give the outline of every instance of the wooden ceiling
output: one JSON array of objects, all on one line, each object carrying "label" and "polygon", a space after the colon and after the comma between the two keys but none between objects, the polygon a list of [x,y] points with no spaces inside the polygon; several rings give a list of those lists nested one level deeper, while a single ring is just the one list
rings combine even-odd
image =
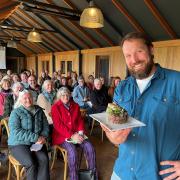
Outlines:
[{"label": "wooden ceiling", "polygon": [[[84,28],[79,25],[79,21],[76,21],[62,18],[56,15],[29,12],[24,10],[21,2],[10,0],[0,0],[0,22],[1,24],[10,26],[10,28],[0,28],[0,42],[7,43],[7,37],[19,37],[18,46],[18,50],[26,55],[60,51],[88,49],[95,48],[115,46],[118,45],[123,35],[132,31],[138,31],[147,33],[151,37],[153,41],[176,39],[180,36],[180,25],[177,17],[180,17],[180,13],[179,9],[180,5],[180,0],[169,1],[143,0],[142,1],[134,0],[125,1],[123,0],[94,0],[95,5],[101,9],[103,13],[105,21],[105,26],[101,29],[90,29]],[[35,2],[41,2],[75,10],[82,12],[84,8],[88,7],[88,0],[38,0]],[[31,43],[26,40],[28,32],[34,27],[41,30],[43,41],[42,43]],[[20,31],[24,28],[19,28],[19,30],[11,30],[15,27],[25,27],[27,31]]]}]

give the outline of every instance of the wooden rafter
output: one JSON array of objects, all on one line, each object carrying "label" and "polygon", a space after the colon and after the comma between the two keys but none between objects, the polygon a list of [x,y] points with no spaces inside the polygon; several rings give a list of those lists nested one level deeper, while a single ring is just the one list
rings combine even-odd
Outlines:
[{"label": "wooden rafter", "polygon": [[[44,28],[45,29],[47,28],[41,24],[41,25],[40,24],[39,22],[34,19],[31,18],[30,15],[29,15],[23,11],[19,9],[18,11],[18,15],[20,13],[22,15],[32,22],[33,22],[39,26],[41,26]],[[72,49],[72,47],[64,41],[58,36],[56,36],[58,35],[54,33],[53,35],[55,38],[56,39],[61,42],[62,45],[66,47],[66,49]],[[60,48],[64,50],[65,48],[60,45],[57,47],[62,47]],[[24,22],[24,19],[23,20]]]},{"label": "wooden rafter", "polygon": [[[21,25],[23,25],[22,21],[20,22],[17,18],[15,14],[12,16],[11,16],[10,20],[13,20],[16,24]],[[48,40],[49,41],[52,43],[53,49],[54,49],[58,50],[57,49],[56,45],[58,44],[49,37]],[[47,39],[47,35],[45,33],[41,33],[43,34],[43,39]],[[25,24],[28,24],[30,27],[34,26],[30,23],[28,22]],[[46,40],[45,42],[47,42]]]},{"label": "wooden rafter", "polygon": [[[17,19],[18,17],[21,21],[22,19],[22,23],[23,22],[31,27],[34,26],[33,22],[38,23],[33,19],[33,21],[31,24],[29,20],[28,22],[28,20],[23,17],[25,16],[21,16],[17,13],[14,13],[13,16],[15,15]],[[64,51],[66,49],[59,44],[61,43],[57,43],[56,41],[53,40],[55,39],[50,38],[52,41],[60,50]],[[57,38],[57,35],[53,34],[53,35],[49,33],[49,36],[53,37],[58,40],[60,41],[62,41]],[[41,25],[41,27],[45,29],[45,26]]]},{"label": "wooden rafter", "polygon": [[[98,29],[92,29],[103,39],[111,46],[115,45],[114,44],[113,42],[102,30]],[[68,6],[75,10],[79,10],[78,9],[70,0],[63,0]]]},{"label": "wooden rafter", "polygon": [[152,0],[144,0],[144,1],[146,5],[157,20],[161,25],[163,28],[168,34],[172,39],[176,39],[177,37],[176,33],[175,32],[171,26],[169,25],[167,21],[161,14],[153,3]]},{"label": "wooden rafter", "polygon": [[88,42],[84,40],[80,37],[74,32],[66,25],[60,20],[58,18],[54,17],[52,17],[55,21],[63,27],[65,31],[67,31],[69,33],[81,43],[85,45],[85,47],[90,48],[92,47],[87,43]]},{"label": "wooden rafter", "polygon": [[[26,41],[22,39],[21,41],[22,43],[20,44],[25,44],[23,45],[29,48],[29,50],[30,50],[36,53],[36,54],[41,53],[43,53],[43,50],[40,50],[39,47],[36,47],[34,46],[30,43],[29,43]],[[22,37],[22,33],[16,32],[18,33],[14,32],[4,31],[4,33],[8,34],[10,36],[17,36]]]},{"label": "wooden rafter", "polygon": [[131,16],[124,6],[118,1],[116,0],[112,0],[112,2],[119,11],[120,12],[127,18],[130,23],[136,30],[140,32],[144,32],[144,30],[136,20],[133,16]]}]

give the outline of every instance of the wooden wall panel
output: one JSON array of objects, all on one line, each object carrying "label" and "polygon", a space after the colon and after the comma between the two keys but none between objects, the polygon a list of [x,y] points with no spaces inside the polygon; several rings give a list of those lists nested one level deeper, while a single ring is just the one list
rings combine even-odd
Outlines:
[{"label": "wooden wall panel", "polygon": [[29,56],[25,59],[27,59],[27,65],[26,69],[31,70],[29,69],[33,69],[35,72],[36,68],[36,56],[34,55],[30,56]]},{"label": "wooden wall panel", "polygon": [[120,76],[122,79],[125,78],[126,74],[126,67],[124,59],[121,48],[118,46],[114,47],[101,48],[88,50],[82,50],[81,52],[83,56],[82,60],[83,60],[82,72],[86,80],[88,76],[88,75],[93,74],[91,75],[95,75],[96,71],[95,67],[96,57],[97,56],[109,56],[109,73],[110,77],[113,76]]},{"label": "wooden wall panel", "polygon": [[53,73],[52,68],[53,70],[52,65],[53,67],[52,62],[53,54],[51,53],[48,53],[44,54],[39,54],[38,57],[38,73],[40,77],[42,71],[44,70],[48,70],[47,69],[43,69],[42,65],[43,61],[48,61],[49,63],[49,74],[51,77]]},{"label": "wooden wall panel", "polygon": [[[78,75],[79,73],[79,52],[77,49],[76,51],[72,51],[58,52],[54,53],[55,57],[55,70],[57,71],[61,69],[61,61],[72,61],[72,70],[75,71]],[[67,73],[67,68],[65,68],[66,70],[64,75],[68,74]]]}]

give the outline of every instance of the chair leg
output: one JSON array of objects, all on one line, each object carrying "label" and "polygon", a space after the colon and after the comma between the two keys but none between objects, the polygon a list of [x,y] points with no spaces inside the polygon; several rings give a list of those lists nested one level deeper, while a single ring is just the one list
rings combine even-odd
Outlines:
[{"label": "chair leg", "polygon": [[7,180],[10,180],[11,176],[11,172],[12,168],[11,170],[12,165],[11,167],[11,162],[9,160],[8,169],[8,173]]},{"label": "chair leg", "polygon": [[53,157],[53,159],[50,170],[52,170],[54,166],[55,161],[57,152],[57,150],[58,149],[54,148]]},{"label": "chair leg", "polygon": [[94,126],[95,120],[93,119],[91,128],[90,135],[92,135],[92,133]]},{"label": "chair leg", "polygon": [[20,180],[20,166],[18,166],[14,165],[15,170],[17,178],[17,180]]},{"label": "chair leg", "polygon": [[104,132],[102,128],[102,130],[102,143],[103,141]]},{"label": "chair leg", "polygon": [[64,180],[68,179],[67,178],[67,152],[65,152],[64,157]]}]

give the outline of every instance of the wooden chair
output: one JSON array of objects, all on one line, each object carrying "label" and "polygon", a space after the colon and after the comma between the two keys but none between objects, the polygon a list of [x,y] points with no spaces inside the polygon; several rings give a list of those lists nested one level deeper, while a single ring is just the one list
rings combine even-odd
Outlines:
[{"label": "wooden chair", "polygon": [[[93,119],[90,132],[90,135],[92,135],[93,127],[94,129],[95,120]],[[101,139],[103,143],[103,140],[104,132],[102,128],[101,127],[102,132],[101,133]]]},{"label": "wooden chair", "polygon": [[80,109],[81,115],[81,116],[84,120],[87,114],[87,110],[82,108]]},{"label": "wooden chair", "polygon": [[[19,180],[22,179],[25,168],[23,167],[22,166],[10,153],[8,157],[9,158],[9,162],[8,175],[7,180],[10,180],[11,176],[11,167],[13,166],[15,170],[16,176],[17,178],[15,179]],[[5,118],[1,120],[1,124],[4,125],[7,132],[8,138],[9,136],[9,131],[8,122],[8,118]]]},{"label": "wooden chair", "polygon": [[[58,145],[56,145],[52,148],[54,148],[53,157],[52,163],[51,165],[51,169],[50,167],[51,171],[53,169],[57,154],[58,151],[60,151],[63,157],[64,165],[64,176],[63,180],[67,180],[67,169],[68,171],[67,166],[68,164],[67,151],[63,148]],[[79,160],[79,169],[80,167],[83,153],[83,150],[81,150]],[[86,165],[88,168],[88,164],[86,160]]]},{"label": "wooden chair", "polygon": [[63,180],[66,180],[67,178],[67,165],[68,161],[67,156],[67,151],[63,148],[57,145],[56,145],[52,148],[54,148],[53,154],[53,158],[51,166],[50,170],[51,169],[52,170],[53,169],[57,154],[58,151],[60,151],[63,157],[64,165],[64,176]]}]

